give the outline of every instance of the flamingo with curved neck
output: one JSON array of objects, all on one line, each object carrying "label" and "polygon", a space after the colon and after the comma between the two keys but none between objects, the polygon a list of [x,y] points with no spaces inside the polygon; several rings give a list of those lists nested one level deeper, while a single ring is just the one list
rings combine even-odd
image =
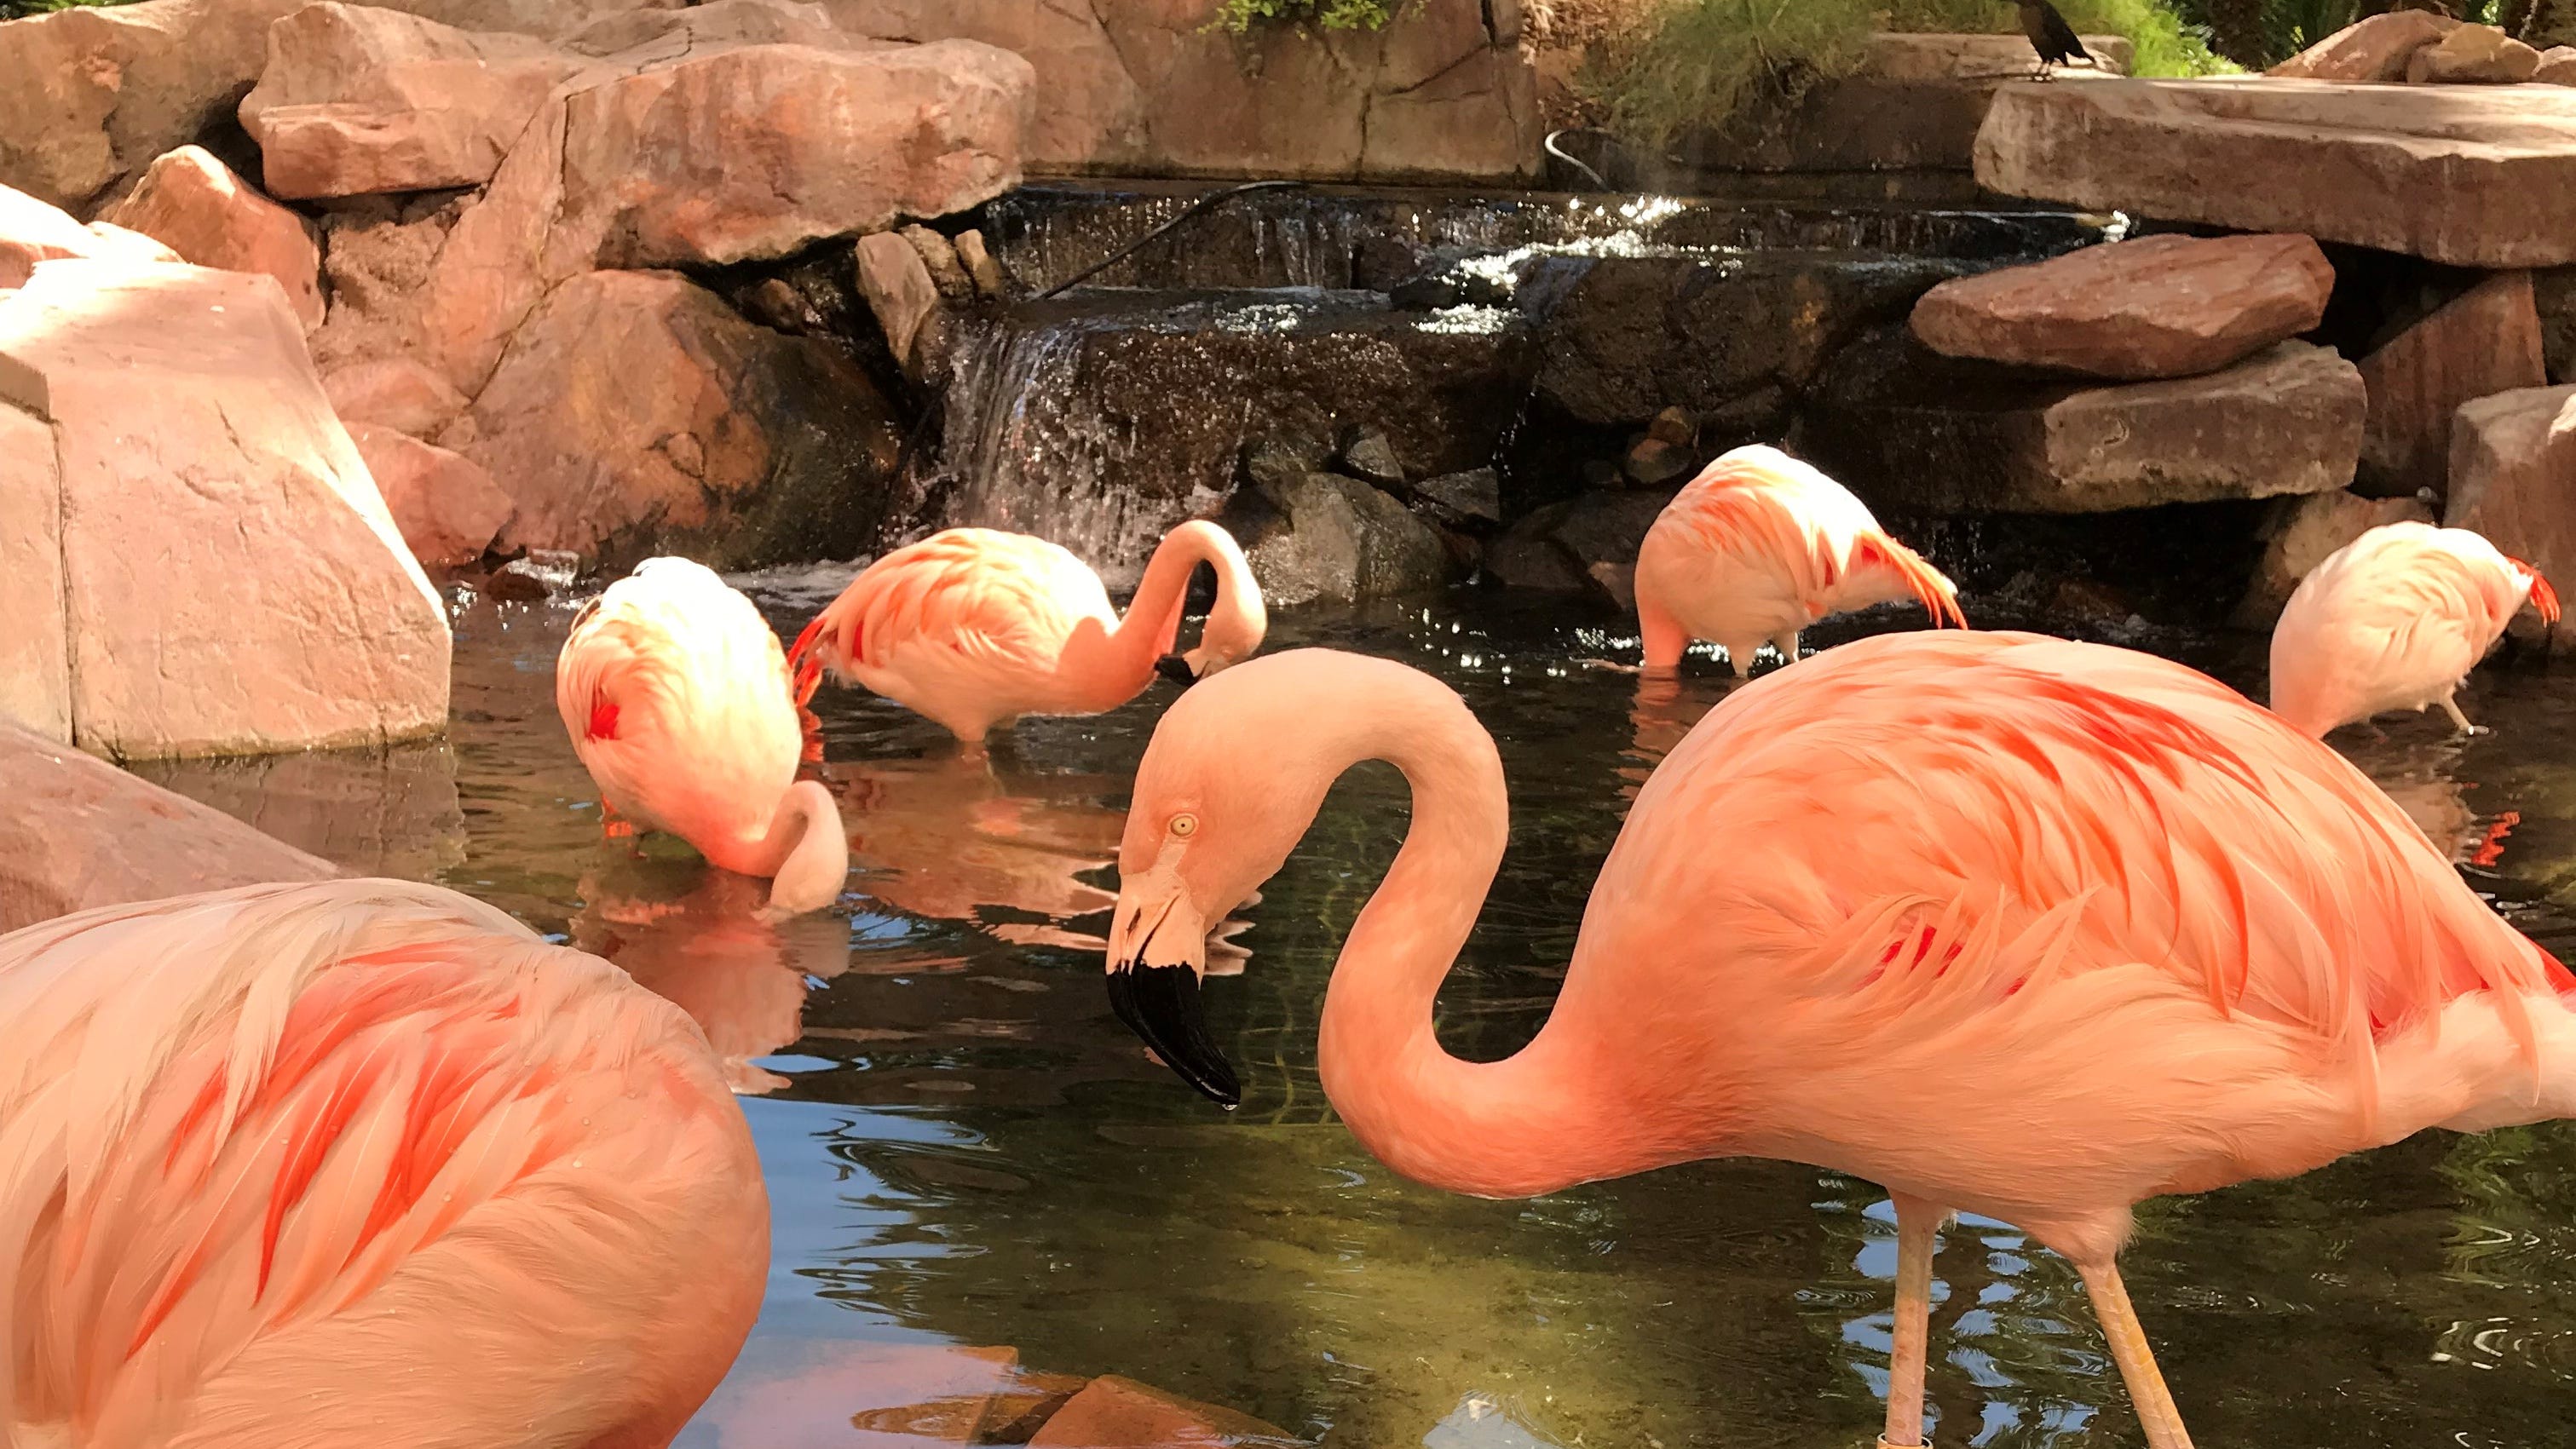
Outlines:
[{"label": "flamingo with curved neck", "polygon": [[[824,669],[937,721],[970,746],[1021,715],[1090,715],[1115,709],[1146,689],[1160,666],[1187,685],[1255,653],[1267,629],[1265,606],[1247,560],[1231,535],[1213,523],[1192,520],[1174,528],[1159,544],[1122,619],[1098,575],[1071,552],[1040,538],[980,528],[950,529],[890,553],[869,566],[803,631],[790,654],[801,697],[808,697]],[[1191,576],[1202,563],[1215,570],[1217,596],[1198,645],[1172,658]]]},{"label": "flamingo with curved neck", "polygon": [[647,560],[581,610],[558,658],[556,678],[557,707],[578,755],[597,783],[605,806],[637,826],[679,834],[719,869],[772,880],[767,911],[783,915],[819,909],[838,899],[848,875],[847,841],[834,799],[820,783],[796,780],[804,735],[780,642],[750,600],[703,566],[679,557]]},{"label": "flamingo with curved neck", "polygon": [[1714,709],[1648,780],[1596,882],[1559,1001],[1528,1047],[1491,1064],[1451,1058],[1433,1035],[1432,1003],[1478,915],[1508,840],[1505,783],[1493,742],[1451,690],[1404,665],[1314,649],[1267,656],[1187,693],[1162,719],[1136,778],[1108,962],[1116,1010],[1185,1080],[1230,1106],[1240,1091],[1200,1012],[1204,929],[1284,864],[1335,778],[1364,759],[1393,761],[1413,788],[1413,820],[1386,878],[1352,924],[1326,993],[1319,1050],[1323,1087],[1360,1142],[1407,1177],[1474,1196],[1519,1197],[1705,1157],[1753,1155],[1807,1162],[1886,1185],[1900,1220],[1896,1354],[1884,1444],[1919,1444],[1931,1259],[1944,1215],[1967,1209],[2011,1222],[2078,1265],[2155,1449],[2189,1444],[2115,1267],[2141,1199],[2300,1172],[2436,1124],[2465,1131],[2576,1114],[2576,979],[2485,907],[2376,787],[2331,752],[2194,670],[2126,650],[2015,634],[1934,632],[1865,639],[1749,684]]}]

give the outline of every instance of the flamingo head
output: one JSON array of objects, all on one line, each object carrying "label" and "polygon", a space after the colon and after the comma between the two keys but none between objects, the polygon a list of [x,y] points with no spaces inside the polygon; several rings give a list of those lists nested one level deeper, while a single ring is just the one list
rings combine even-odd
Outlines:
[{"label": "flamingo head", "polygon": [[1164,713],[1139,769],[1120,851],[1121,883],[1107,953],[1109,994],[1119,1017],[1189,1084],[1229,1109],[1240,1101],[1237,1077],[1207,1033],[1199,986],[1206,972],[1208,932],[1282,866],[1311,822],[1338,767],[1316,727],[1319,685],[1299,661],[1321,650],[1265,657],[1192,688]]}]

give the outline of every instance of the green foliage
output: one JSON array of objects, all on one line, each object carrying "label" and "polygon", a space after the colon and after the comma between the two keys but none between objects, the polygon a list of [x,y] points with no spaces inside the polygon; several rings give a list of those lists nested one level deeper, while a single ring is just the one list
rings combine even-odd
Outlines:
[{"label": "green foliage", "polygon": [[134,3],[136,0],[0,0],[0,22],[38,14],[78,7],[93,7]]},{"label": "green foliage", "polygon": [[1315,23],[1327,29],[1377,29],[1387,23],[1398,0],[1225,0],[1217,22],[1232,31],[1246,31],[1257,23]]},{"label": "green foliage", "polygon": [[[1873,30],[2018,34],[2018,11],[2009,0],[1659,0],[1611,46],[1586,79],[1614,130],[1659,145],[1691,127],[1726,124],[1764,97],[1791,95],[1814,81],[1847,73],[1858,64]],[[2080,32],[2126,35],[2135,46],[2134,72],[2143,75],[2195,75],[2228,69],[2209,49],[2205,32],[2176,12],[2169,0],[2058,0],[2059,7]]]}]

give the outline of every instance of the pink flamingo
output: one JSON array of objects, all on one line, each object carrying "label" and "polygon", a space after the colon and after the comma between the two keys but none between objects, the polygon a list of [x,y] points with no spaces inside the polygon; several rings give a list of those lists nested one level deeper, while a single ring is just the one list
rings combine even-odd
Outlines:
[{"label": "pink flamingo", "polygon": [[[979,528],[950,529],[895,551],[871,564],[802,632],[793,649],[800,695],[809,696],[823,668],[934,720],[971,746],[1020,715],[1088,715],[1116,709],[1146,688],[1158,666],[1183,681],[1206,677],[1256,651],[1267,628],[1264,601],[1241,550],[1225,529],[1193,520],[1170,531],[1151,557],[1124,620],[1115,611],[1098,575],[1067,550],[1039,538]],[[1202,561],[1215,570],[1218,595],[1198,645],[1174,660],[1161,660],[1174,646],[1190,577]]]},{"label": "pink flamingo", "polygon": [[822,784],[795,779],[803,748],[803,728],[780,641],[748,599],[703,566],[679,557],[650,559],[581,609],[559,656],[556,674],[557,705],[576,752],[599,786],[605,806],[639,826],[679,834],[719,869],[772,879],[768,911],[780,915],[819,909],[839,898],[848,874],[847,842],[834,801]]},{"label": "pink flamingo", "polygon": [[435,887],[379,879],[248,888],[90,911],[0,936],[0,1304],[0,1444],[117,1449],[269,1449],[292,1444],[434,1449],[641,1449],[668,1444],[729,1368],[755,1318],[768,1270],[768,1204],[748,1130],[698,1029],[603,960],[548,944],[495,909]]},{"label": "pink flamingo", "polygon": [[1671,672],[1693,638],[1712,640],[1725,649],[1733,673],[1748,675],[1757,649],[1768,640],[1788,664],[1799,659],[1798,633],[1817,619],[1893,599],[1917,598],[1937,625],[1945,621],[1966,627],[1953,583],[1920,556],[1885,533],[1863,502],[1822,472],[1771,447],[1755,445],[1722,454],[1666,506],[1643,540],[1633,581],[1647,672]]},{"label": "pink flamingo", "polygon": [[2328,557],[2299,582],[2274,629],[2270,652],[2271,706],[2281,716],[2314,737],[2388,711],[2442,705],[2461,734],[2480,733],[2459,708],[2454,695],[2470,670],[2492,649],[2526,599],[2550,625],[2561,616],[2555,591],[2530,565],[2504,555],[2475,531],[2402,522],[2373,528]]},{"label": "pink flamingo", "polygon": [[1862,640],[1752,683],[1715,708],[1647,783],[1600,873],[1551,1019],[1523,1051],[1497,1063],[1455,1060],[1436,1041],[1431,1008],[1507,845],[1506,785],[1493,743],[1452,690],[1396,663],[1310,649],[1267,656],[1187,693],[1165,714],[1137,773],[1108,962],[1113,1004],[1165,1062],[1218,1101],[1236,1099],[1235,1077],[1204,1031],[1197,972],[1203,927],[1284,863],[1335,778],[1361,760],[1393,761],[1414,789],[1410,828],[1384,882],[1351,926],[1321,1012],[1321,1084],[1359,1141],[1406,1177],[1458,1192],[1509,1199],[1706,1157],[1748,1155],[1800,1160],[1882,1183],[1896,1202],[1901,1257],[1887,1445],[1919,1444],[1931,1255],[1944,1213],[1968,1209],[2016,1224],[2079,1268],[2154,1449],[2189,1443],[2115,1266],[2139,1200],[2300,1172],[2435,1125],[2470,1131],[2576,1113],[2576,979],[2485,907],[2389,800],[2341,758],[2198,672],[2132,651],[2018,634],[1921,632]]}]

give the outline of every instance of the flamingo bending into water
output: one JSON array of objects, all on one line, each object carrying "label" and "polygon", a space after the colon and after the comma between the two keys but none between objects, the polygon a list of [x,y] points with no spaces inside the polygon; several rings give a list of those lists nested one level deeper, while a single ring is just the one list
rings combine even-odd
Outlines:
[{"label": "flamingo bending into water", "polygon": [[1198,975],[1203,929],[1285,862],[1336,776],[1365,759],[1393,761],[1413,787],[1411,825],[1386,878],[1351,926],[1322,1007],[1319,1073],[1335,1109],[1374,1155],[1418,1182],[1484,1197],[1524,1197],[1694,1159],[1745,1154],[1803,1161],[1884,1184],[1901,1228],[1896,1351],[1884,1442],[1919,1443],[1933,1232],[1946,1211],[1971,1210],[2014,1223],[2079,1268],[2154,1449],[2189,1444],[2115,1265],[2139,1200],[2306,1170],[2436,1125],[2468,1131],[2576,1114],[2576,979],[2482,904],[2395,806],[2344,760],[2200,673],[2133,651],[2018,634],[1922,632],[1865,639],[1753,682],[1715,708],[1649,779],[1601,871],[1553,1014],[1528,1047],[1498,1063],[1455,1060],[1436,1041],[1432,1003],[1479,913],[1507,842],[1506,785],[1493,743],[1452,690],[1396,663],[1313,649],[1267,656],[1189,692],[1165,714],[1138,769],[1107,966],[1118,1013],[1187,1081],[1230,1104],[1237,1082],[1202,1024]]},{"label": "flamingo bending into water", "polygon": [[1820,618],[1894,599],[1917,598],[1936,623],[1965,624],[1952,582],[1912,550],[1887,535],[1861,500],[1819,470],[1768,446],[1733,449],[1715,460],[1662,511],[1641,545],[1633,583],[1647,672],[1671,672],[1694,637],[1719,643],[1736,675],[1749,675],[1755,651],[1772,642],[1786,664],[1797,662],[1799,631]]},{"label": "flamingo bending into water", "polygon": [[2316,737],[2384,712],[2441,705],[2461,734],[2478,734],[2453,697],[2470,670],[2492,649],[2526,599],[2552,625],[2561,615],[2555,591],[2531,566],[2505,555],[2474,531],[2404,521],[2372,528],[2319,564],[2298,584],[2275,627],[2270,648],[2271,706],[2297,727]]},{"label": "flamingo bending into water", "polygon": [[[950,528],[871,563],[801,634],[792,652],[800,695],[809,697],[824,668],[936,721],[969,745],[980,744],[989,730],[1023,715],[1087,715],[1111,711],[1141,693],[1161,667],[1184,682],[1208,676],[1256,651],[1267,628],[1263,600],[1245,557],[1231,535],[1213,523],[1191,520],[1168,533],[1151,558],[1123,621],[1098,575],[1066,549],[1036,537],[978,528]],[[1217,595],[1199,645],[1170,660],[1193,571],[1204,561],[1216,571]]]},{"label": "flamingo bending into water", "polygon": [[795,779],[803,751],[803,728],[780,641],[750,600],[703,566],[684,558],[650,559],[581,609],[559,656],[556,675],[557,706],[575,749],[610,808],[639,826],[681,835],[717,868],[772,879],[768,910],[777,915],[819,909],[839,898],[848,874],[847,844],[836,805],[822,784]]},{"label": "flamingo bending into water", "polygon": [[640,1449],[668,1444],[729,1368],[755,1317],[768,1271],[768,1205],[748,1129],[701,1034],[680,1012],[596,957],[552,946],[496,910],[436,887],[380,879],[240,889],[91,911],[0,936],[0,1304],[0,1444],[39,1449],[243,1449],[351,1445],[398,1449]]}]

